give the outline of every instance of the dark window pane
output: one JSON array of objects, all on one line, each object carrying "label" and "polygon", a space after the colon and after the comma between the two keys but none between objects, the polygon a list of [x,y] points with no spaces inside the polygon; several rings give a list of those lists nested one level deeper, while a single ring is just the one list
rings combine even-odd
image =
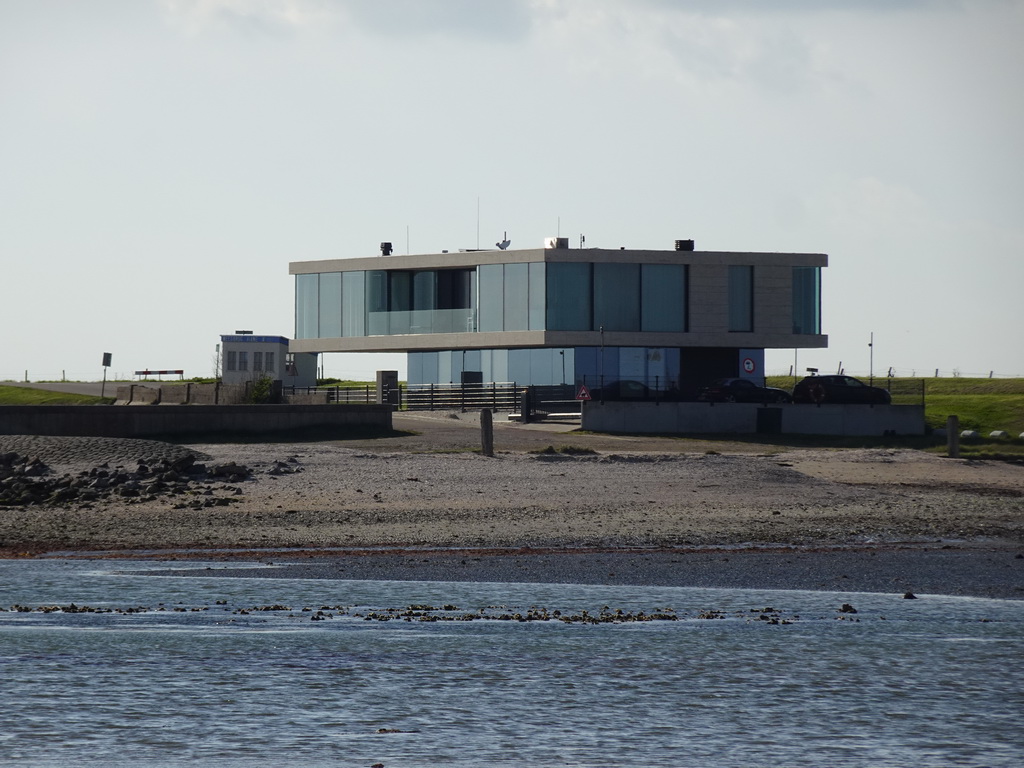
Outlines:
[{"label": "dark window pane", "polygon": [[546,326],[548,330],[591,330],[591,265],[587,263],[548,263],[546,273],[547,319]]},{"label": "dark window pane", "polygon": [[640,331],[640,269],[638,264],[612,263],[595,263],[593,267],[594,281],[594,318],[593,322],[596,327],[603,326],[606,331]]},{"label": "dark window pane", "polygon": [[753,332],[753,266],[747,266],[733,265],[728,267],[728,330],[732,332]]}]

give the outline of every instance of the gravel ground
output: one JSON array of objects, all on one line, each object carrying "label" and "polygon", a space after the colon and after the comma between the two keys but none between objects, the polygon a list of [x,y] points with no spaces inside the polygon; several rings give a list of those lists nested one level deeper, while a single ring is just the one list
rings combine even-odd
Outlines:
[{"label": "gravel ground", "polygon": [[[101,503],[0,508],[0,551],[10,557],[59,551],[161,554],[168,557],[247,556],[300,562],[287,574],[335,578],[436,578],[512,581],[520,580],[860,589],[1024,597],[1024,485],[1024,467],[1005,463],[951,460],[907,450],[772,450],[745,444],[717,444],[717,453],[683,440],[567,434],[568,427],[496,426],[494,459],[475,453],[480,437],[470,418],[426,419],[395,418],[402,435],[359,443],[227,444],[181,446],[142,440],[0,436],[0,449],[39,457],[56,475],[106,463],[111,467],[192,454],[197,460],[245,464],[254,474],[240,483],[238,501],[227,507],[187,509],[173,499],[105,500]],[[570,445],[594,453],[529,453],[546,446]]]}]

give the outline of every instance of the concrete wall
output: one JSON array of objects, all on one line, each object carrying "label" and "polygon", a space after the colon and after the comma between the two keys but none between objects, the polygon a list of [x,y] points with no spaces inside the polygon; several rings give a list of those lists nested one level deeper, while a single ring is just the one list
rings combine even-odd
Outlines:
[{"label": "concrete wall", "polygon": [[286,394],[282,397],[287,404],[298,405],[326,405],[329,401],[329,392],[325,390],[307,393]]},{"label": "concrete wall", "polygon": [[168,384],[155,387],[139,384],[117,386],[115,405],[181,405],[185,404],[200,405],[215,405],[242,404],[248,397],[248,384],[230,385],[218,383],[186,383],[182,384]]},{"label": "concrete wall", "polygon": [[174,408],[158,405],[141,405],[129,408],[101,406],[0,406],[0,434],[129,437],[175,437],[221,433],[242,434],[263,434],[312,428],[335,432],[341,437],[349,428],[377,428],[390,431],[392,423],[392,407],[387,405],[269,405],[185,406]]},{"label": "concrete wall", "polygon": [[753,404],[725,403],[699,403],[599,402],[589,401],[584,404],[581,429],[600,432],[697,434],[704,433],[756,433],[758,429],[758,411],[764,409],[781,411],[781,432],[785,434],[808,434],[862,436],[891,434],[906,435],[921,435],[925,433],[924,406],[811,405],[795,404],[765,406]]}]

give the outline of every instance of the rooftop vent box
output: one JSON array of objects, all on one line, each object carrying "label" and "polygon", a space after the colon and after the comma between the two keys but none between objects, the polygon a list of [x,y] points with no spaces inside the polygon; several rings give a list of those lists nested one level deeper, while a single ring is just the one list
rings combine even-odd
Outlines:
[{"label": "rooftop vent box", "polygon": [[694,240],[690,239],[686,240],[675,240],[675,251],[694,251]]},{"label": "rooftop vent box", "polygon": [[568,249],[568,237],[549,237],[545,239],[544,245],[545,249]]}]

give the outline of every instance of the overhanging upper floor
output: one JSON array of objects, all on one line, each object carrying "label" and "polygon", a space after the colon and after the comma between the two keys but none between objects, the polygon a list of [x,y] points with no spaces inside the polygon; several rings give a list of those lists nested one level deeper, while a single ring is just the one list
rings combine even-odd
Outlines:
[{"label": "overhanging upper floor", "polygon": [[780,348],[827,347],[827,337],[821,334],[821,268],[828,266],[825,254],[580,249],[554,248],[513,251],[484,251],[295,262],[289,268],[295,277],[296,337],[291,349],[311,352],[348,351],[383,352],[432,349],[469,349],[567,346],[681,346]]}]

